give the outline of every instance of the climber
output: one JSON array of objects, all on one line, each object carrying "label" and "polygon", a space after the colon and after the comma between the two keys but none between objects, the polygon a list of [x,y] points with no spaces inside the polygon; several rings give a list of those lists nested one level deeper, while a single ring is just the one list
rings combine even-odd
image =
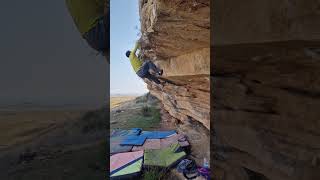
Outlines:
[{"label": "climber", "polygon": [[163,86],[158,78],[154,75],[150,73],[150,69],[151,70],[155,72],[157,76],[161,76],[163,74],[163,70],[159,69],[152,61],[146,61],[142,62],[136,55],[136,52],[139,47],[139,42],[136,42],[136,44],[133,50],[132,51],[128,51],[126,52],[126,56],[128,57],[133,68],[137,75],[143,79],[145,78],[155,82],[162,90]]},{"label": "climber", "polygon": [[87,42],[91,47],[103,55],[109,63],[109,29],[108,25],[110,16],[109,15],[109,6],[106,0],[66,0],[66,4],[71,15],[78,29],[82,36]]}]

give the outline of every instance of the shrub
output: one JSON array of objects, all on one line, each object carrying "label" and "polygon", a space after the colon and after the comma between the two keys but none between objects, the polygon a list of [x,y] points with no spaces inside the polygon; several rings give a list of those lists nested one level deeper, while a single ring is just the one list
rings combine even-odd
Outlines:
[{"label": "shrub", "polygon": [[152,112],[151,108],[149,106],[145,105],[142,109],[142,115],[146,117],[147,117],[152,115],[151,111]]},{"label": "shrub", "polygon": [[141,96],[136,98],[136,102],[137,104],[142,103],[146,103],[147,101],[147,96],[145,95],[143,96]]}]

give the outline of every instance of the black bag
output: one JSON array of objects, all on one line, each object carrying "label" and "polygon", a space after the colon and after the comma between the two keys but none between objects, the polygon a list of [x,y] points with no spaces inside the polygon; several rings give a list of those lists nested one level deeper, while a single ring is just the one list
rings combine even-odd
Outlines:
[{"label": "black bag", "polygon": [[198,175],[197,165],[196,164],[194,160],[192,160],[192,163],[188,164],[184,170],[183,173],[184,177],[189,180],[190,179],[195,179]]}]

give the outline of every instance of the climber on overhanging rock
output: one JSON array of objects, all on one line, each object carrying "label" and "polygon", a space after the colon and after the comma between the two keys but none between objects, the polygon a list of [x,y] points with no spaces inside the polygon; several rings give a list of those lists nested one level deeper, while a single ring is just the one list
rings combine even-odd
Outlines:
[{"label": "climber on overhanging rock", "polygon": [[108,11],[109,11],[107,0],[66,0],[66,4],[71,15],[78,29],[82,36],[92,48],[96,50],[104,56],[107,60],[109,62],[109,22],[110,16]]},{"label": "climber on overhanging rock", "polygon": [[137,75],[143,79],[145,78],[150,80],[156,83],[161,88],[163,88],[163,86],[158,78],[154,75],[150,73],[150,70],[154,71],[158,76],[161,76],[163,72],[163,70],[159,69],[153,62],[148,60],[143,62],[136,56],[136,52],[137,50],[140,46],[138,40],[133,50],[132,51],[128,51],[127,50],[126,55],[130,60],[130,62],[133,68]]}]

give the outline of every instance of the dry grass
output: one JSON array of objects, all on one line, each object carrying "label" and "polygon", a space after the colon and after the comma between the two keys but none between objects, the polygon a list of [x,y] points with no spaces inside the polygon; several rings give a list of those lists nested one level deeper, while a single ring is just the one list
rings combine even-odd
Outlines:
[{"label": "dry grass", "polygon": [[136,96],[118,96],[116,97],[110,97],[110,109],[111,109],[120,105],[125,102],[132,100],[136,98]]},{"label": "dry grass", "polygon": [[118,107],[114,108],[111,112],[110,127],[112,129],[118,128],[122,129],[141,128],[145,130],[150,130],[158,128],[161,120],[159,106],[159,101],[156,99],[148,99],[147,94],[142,96],[136,97],[132,100],[126,101],[126,103],[120,103]]}]

